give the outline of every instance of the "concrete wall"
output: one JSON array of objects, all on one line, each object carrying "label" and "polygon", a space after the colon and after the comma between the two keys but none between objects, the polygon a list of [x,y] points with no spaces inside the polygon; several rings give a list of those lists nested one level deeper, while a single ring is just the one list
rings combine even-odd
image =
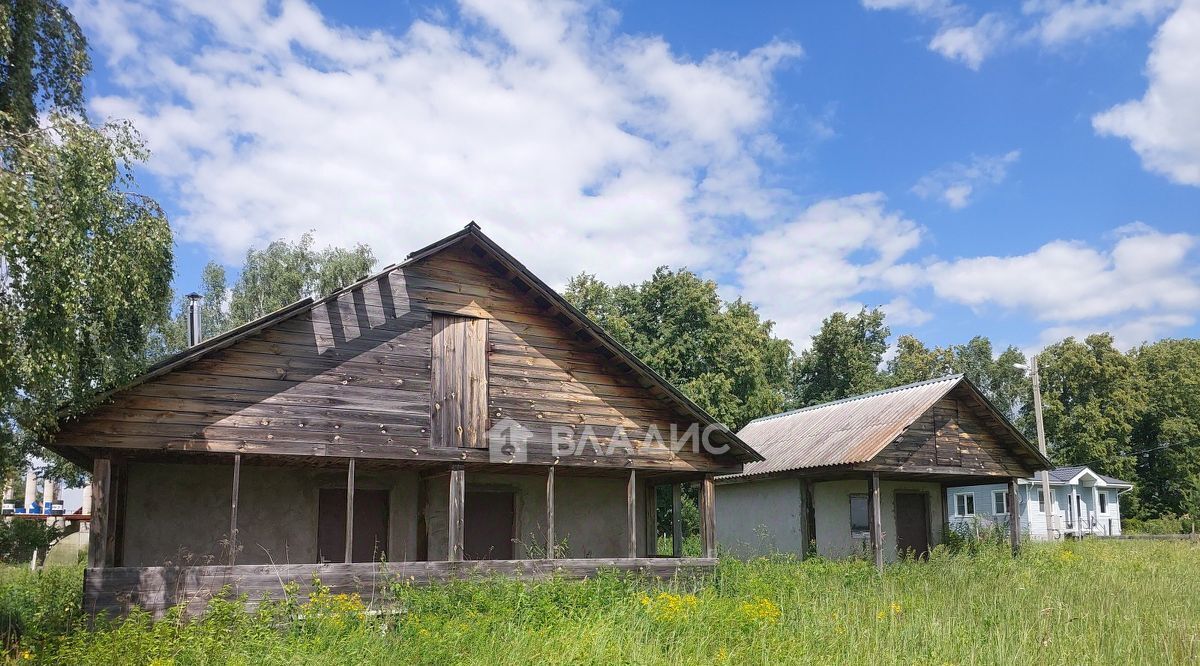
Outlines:
[{"label": "concrete wall", "polygon": [[[852,537],[850,527],[850,494],[867,494],[867,480],[815,482],[813,489],[816,525],[817,552],[821,557],[838,558],[863,554],[869,555],[869,539]],[[940,499],[941,488],[938,483],[893,481],[885,480],[881,482],[881,520],[884,539],[883,548],[885,560],[894,562],[897,558],[896,547],[895,492],[918,492],[928,494],[932,546],[944,541],[942,509]]]},{"label": "concrete wall", "polygon": [[718,543],[721,552],[743,557],[779,553],[803,554],[805,547],[802,531],[804,518],[801,482],[794,477],[759,481],[717,485],[716,490],[716,515]]},{"label": "concrete wall", "polygon": [[[555,532],[560,547],[565,546],[567,558],[627,557],[627,483],[624,478],[576,477],[558,474],[555,485]],[[467,490],[506,490],[515,494],[515,558],[544,557],[546,530],[545,476],[538,474],[499,475],[467,472]],[[429,529],[429,559],[444,560],[447,556],[448,475],[443,475],[430,479],[426,505],[426,513]],[[637,503],[638,554],[644,556],[647,552],[644,523],[646,497],[639,491]]]},{"label": "concrete wall", "polygon": [[[232,488],[232,466],[130,463],[124,526],[123,564],[127,566],[226,563]],[[239,564],[314,563],[317,557],[318,496],[320,488],[345,488],[345,470],[289,467],[264,467],[242,464],[238,516]],[[556,480],[556,532],[560,543],[567,543],[567,557],[623,557],[627,555],[626,480],[617,478],[560,476]],[[418,475],[411,471],[367,472],[360,467],[356,474],[356,488],[390,490],[388,560],[401,561],[418,560]],[[537,474],[494,475],[467,472],[467,489],[513,490],[516,497],[516,557],[524,558],[545,553],[545,476]],[[444,560],[447,549],[448,474],[427,479],[426,506],[428,560]],[[639,555],[647,552],[644,523],[646,498],[639,492],[637,518]]]},{"label": "concrete wall", "polygon": [[[168,564],[227,563],[232,485],[232,465],[131,464],[129,468],[124,528],[123,563],[128,566],[150,566]],[[241,469],[238,520],[239,564],[293,563],[316,563],[317,551],[318,494],[321,488],[346,488],[345,470],[318,468],[266,467],[244,464]],[[356,472],[356,488],[390,490],[388,557],[395,561],[416,559],[416,473],[403,471],[378,472]]]},{"label": "concrete wall", "polygon": [[[717,530],[721,549],[741,557],[759,556],[775,553],[801,554],[804,550],[802,485],[799,479],[792,478],[717,485]],[[867,480],[815,481],[813,488],[817,554],[823,557],[838,558],[869,554],[869,539],[852,537],[850,518],[850,494],[867,494]],[[944,541],[940,485],[936,483],[891,481],[885,480],[881,482],[881,519],[884,536],[884,556],[889,561],[897,560],[895,530],[895,492],[919,492],[928,495],[932,546]]]}]

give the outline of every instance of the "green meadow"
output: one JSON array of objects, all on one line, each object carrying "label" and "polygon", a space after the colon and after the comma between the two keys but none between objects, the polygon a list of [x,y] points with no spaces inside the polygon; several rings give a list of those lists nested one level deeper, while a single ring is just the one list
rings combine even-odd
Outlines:
[{"label": "green meadow", "polygon": [[332,663],[527,664],[532,663],[637,664],[856,663],[867,664],[996,664],[1183,663],[1200,661],[1200,544],[1180,541],[1098,541],[1027,545],[1016,560],[998,546],[955,555],[939,548],[928,561],[891,564],[881,578],[866,561],[724,560],[712,576],[661,581],[606,574],[583,582],[555,581],[529,583],[492,579],[426,587],[393,581],[387,605],[368,609],[357,597],[324,593],[265,604],[249,613],[235,600],[214,600],[203,618],[188,620],[175,613],[155,623],[143,614],[87,629],[80,609],[81,569],[53,568],[35,574],[17,566],[0,572],[0,620],[11,661],[60,664],[321,664]]}]

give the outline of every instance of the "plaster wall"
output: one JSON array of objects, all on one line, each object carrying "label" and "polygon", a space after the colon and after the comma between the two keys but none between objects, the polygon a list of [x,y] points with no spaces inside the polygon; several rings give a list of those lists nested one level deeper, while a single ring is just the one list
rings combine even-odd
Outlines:
[{"label": "plaster wall", "polygon": [[804,551],[803,524],[804,518],[801,480],[794,478],[780,478],[760,481],[725,484],[716,486],[716,512],[717,534],[720,551],[744,558],[775,553],[792,553],[800,556]]}]

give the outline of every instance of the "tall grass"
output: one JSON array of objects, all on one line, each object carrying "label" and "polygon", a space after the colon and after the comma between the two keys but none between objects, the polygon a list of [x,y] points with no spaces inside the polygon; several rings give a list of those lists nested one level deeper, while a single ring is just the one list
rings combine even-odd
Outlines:
[{"label": "tall grass", "polygon": [[143,615],[92,631],[26,633],[11,655],[40,663],[100,663],[430,663],[505,664],[546,663],[867,663],[871,664],[1068,663],[1176,663],[1200,660],[1200,547],[1190,543],[1085,541],[1081,543],[1030,544],[1015,561],[1003,548],[984,548],[973,554],[938,551],[926,562],[902,562],[889,566],[881,578],[867,562],[775,559],[742,562],[723,560],[714,575],[700,579],[657,582],[606,574],[585,582],[482,580],[427,587],[394,582],[392,603],[401,613],[370,615],[356,598],[325,594],[266,605],[249,614],[235,601],[215,601],[204,619],[188,622],[174,614],[155,624]]}]

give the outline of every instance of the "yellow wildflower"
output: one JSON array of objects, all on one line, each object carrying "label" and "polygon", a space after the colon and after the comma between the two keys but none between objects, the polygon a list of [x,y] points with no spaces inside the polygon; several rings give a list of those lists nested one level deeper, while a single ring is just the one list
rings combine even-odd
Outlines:
[{"label": "yellow wildflower", "polygon": [[760,597],[756,597],[753,601],[741,603],[741,609],[742,615],[748,620],[754,622],[762,622],[768,624],[776,624],[781,616],[781,609],[774,603],[768,599]]}]

